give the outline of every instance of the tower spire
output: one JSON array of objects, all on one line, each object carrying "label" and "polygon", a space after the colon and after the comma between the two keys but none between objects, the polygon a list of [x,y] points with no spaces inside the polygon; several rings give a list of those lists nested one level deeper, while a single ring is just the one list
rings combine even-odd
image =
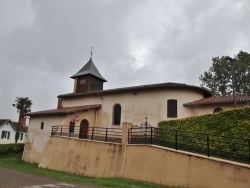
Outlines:
[{"label": "tower spire", "polygon": [[77,73],[70,77],[71,79],[72,77],[75,81],[74,88],[74,93],[83,93],[101,90],[103,90],[103,83],[108,81],[102,77],[102,76],[94,64],[92,60],[93,52],[93,47],[92,47],[90,52],[90,56],[91,55],[89,60]]}]

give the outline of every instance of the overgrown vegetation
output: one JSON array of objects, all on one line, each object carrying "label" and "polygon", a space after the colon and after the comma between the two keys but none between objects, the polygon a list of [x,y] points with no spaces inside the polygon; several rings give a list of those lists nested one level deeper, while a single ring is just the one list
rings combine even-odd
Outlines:
[{"label": "overgrown vegetation", "polygon": [[159,134],[158,132],[159,140],[162,145],[169,147],[196,152],[213,156],[215,156],[238,161],[250,163],[249,157],[250,137],[250,107],[241,109],[237,109],[218,113],[186,118],[177,120],[163,121],[159,123],[159,128],[165,128],[163,129],[159,129]]},{"label": "overgrown vegetation", "polygon": [[239,109],[238,109],[227,111],[220,112],[215,114],[208,114],[200,116],[196,116],[177,120],[163,121],[159,123],[159,127],[162,128],[174,129],[181,130],[198,132],[206,134],[214,134],[224,136],[230,136],[242,138],[250,138],[250,107]]},{"label": "overgrown vegetation", "polygon": [[0,144],[0,154],[2,154],[12,152],[22,152],[24,148],[24,144],[20,143],[16,144]]},{"label": "overgrown vegetation", "polygon": [[78,183],[90,184],[99,185],[112,188],[175,188],[171,186],[167,186],[156,184],[146,182],[120,178],[96,178],[77,175],[72,174],[68,173],[51,170],[40,168],[38,168],[38,165],[25,162],[21,161],[22,153],[18,152],[20,153],[9,153],[0,155],[0,166],[3,167],[10,168],[35,174],[41,175],[45,176],[62,180],[65,182]]}]

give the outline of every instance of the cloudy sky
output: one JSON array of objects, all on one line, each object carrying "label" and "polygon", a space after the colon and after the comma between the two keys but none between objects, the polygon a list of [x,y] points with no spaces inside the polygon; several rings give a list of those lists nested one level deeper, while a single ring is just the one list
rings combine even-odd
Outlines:
[{"label": "cloudy sky", "polygon": [[21,0],[0,0],[0,66],[1,70],[0,77],[0,119],[8,118],[17,121],[18,115],[15,108],[11,106],[17,97],[29,97],[33,102],[32,111],[36,111],[57,108],[57,95],[73,92],[73,81],[70,77],[83,67],[89,61],[91,48],[93,45],[93,61],[103,76],[108,82],[104,84],[105,89],[155,83],[170,82],[184,83],[199,86],[199,76],[211,66],[213,57],[225,55],[233,56],[241,50],[250,52],[250,0],[184,0],[180,1],[168,0]]}]

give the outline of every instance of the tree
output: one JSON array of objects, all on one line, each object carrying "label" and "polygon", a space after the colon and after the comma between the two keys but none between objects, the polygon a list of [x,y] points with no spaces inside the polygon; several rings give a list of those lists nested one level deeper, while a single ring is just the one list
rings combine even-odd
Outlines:
[{"label": "tree", "polygon": [[18,126],[15,138],[15,140],[16,144],[19,138],[19,129],[21,125],[22,127],[23,121],[22,121],[24,117],[25,112],[26,113],[31,112],[32,100],[31,100],[27,97],[17,97],[15,101],[15,104],[12,104],[12,106],[17,108],[17,111],[19,114]]},{"label": "tree", "polygon": [[[210,66],[209,71],[205,71],[204,74],[199,77],[199,79],[201,82],[201,87],[205,87],[211,90],[211,92],[215,95],[220,96],[231,95],[233,90],[232,83],[231,63],[228,61],[228,56],[223,56],[220,58],[218,57],[212,58],[213,63],[211,67]],[[234,68],[235,88],[236,93],[241,94],[246,94],[250,96],[250,56],[247,52],[240,51],[235,57],[232,62]]]}]

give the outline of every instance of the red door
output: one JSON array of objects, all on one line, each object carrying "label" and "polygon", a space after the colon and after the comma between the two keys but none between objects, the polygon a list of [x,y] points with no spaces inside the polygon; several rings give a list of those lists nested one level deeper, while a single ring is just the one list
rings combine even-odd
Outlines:
[{"label": "red door", "polygon": [[81,121],[80,125],[79,138],[86,139],[88,138],[88,130],[89,124],[88,120],[85,119]]}]

